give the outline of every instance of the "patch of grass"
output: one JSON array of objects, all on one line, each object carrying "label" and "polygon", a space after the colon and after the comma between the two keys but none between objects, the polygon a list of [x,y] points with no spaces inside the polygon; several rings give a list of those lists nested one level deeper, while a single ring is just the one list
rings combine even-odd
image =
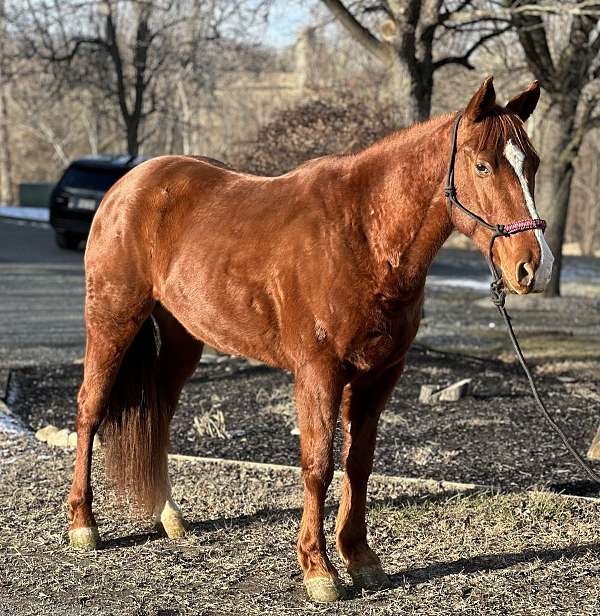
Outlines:
[{"label": "patch of grass", "polygon": [[[554,333],[547,335],[538,331],[533,334],[524,334],[519,336],[520,342],[530,358],[539,360],[558,359],[563,361],[568,360],[585,360],[600,359],[600,337],[592,335],[574,335]],[[509,360],[509,353],[505,353],[501,359]]]},{"label": "patch of grass", "polygon": [[[600,609],[598,599],[600,588],[600,506],[543,492],[512,494],[489,493],[440,499],[436,498],[415,499],[402,506],[382,505],[372,510],[373,534],[384,548],[383,560],[394,559],[405,562],[406,566],[395,574],[394,580],[407,590],[403,604],[404,613],[445,614],[451,613],[470,614],[496,613],[509,614],[553,614],[555,609],[568,614],[597,614]],[[390,549],[390,537],[396,538],[396,545]]]}]

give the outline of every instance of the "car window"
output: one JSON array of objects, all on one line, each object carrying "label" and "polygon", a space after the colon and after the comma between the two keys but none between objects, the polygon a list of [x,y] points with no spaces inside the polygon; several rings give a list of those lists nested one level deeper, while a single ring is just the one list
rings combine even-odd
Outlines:
[{"label": "car window", "polygon": [[71,166],[65,172],[59,183],[60,188],[72,188],[87,189],[101,192],[105,192],[121,177],[129,170],[127,169],[114,169],[88,168],[76,166]]}]

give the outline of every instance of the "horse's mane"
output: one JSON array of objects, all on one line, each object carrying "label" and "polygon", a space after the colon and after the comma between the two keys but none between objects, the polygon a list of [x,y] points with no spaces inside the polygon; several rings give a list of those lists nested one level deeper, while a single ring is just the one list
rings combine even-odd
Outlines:
[{"label": "horse's mane", "polygon": [[[497,106],[484,119],[478,122],[478,127],[475,148],[477,154],[483,150],[503,150],[507,142],[511,140],[523,150],[526,155],[533,154],[537,156],[537,152],[532,144],[520,118],[516,115],[506,111],[503,107]],[[333,155],[340,157],[359,155],[366,151],[379,149],[395,143],[402,138],[408,138],[412,135],[418,136],[431,129],[432,125],[447,122],[456,117],[456,111],[439,115],[407,127],[399,128],[368,146],[359,150],[343,154]]]}]

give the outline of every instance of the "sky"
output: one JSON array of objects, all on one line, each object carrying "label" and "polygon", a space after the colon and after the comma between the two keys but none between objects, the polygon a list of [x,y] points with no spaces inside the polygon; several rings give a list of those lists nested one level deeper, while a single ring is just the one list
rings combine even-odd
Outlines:
[{"label": "sky", "polygon": [[265,34],[265,44],[278,48],[282,48],[292,44],[295,40],[299,31],[303,25],[310,21],[310,12],[315,2],[294,0],[275,0]]}]

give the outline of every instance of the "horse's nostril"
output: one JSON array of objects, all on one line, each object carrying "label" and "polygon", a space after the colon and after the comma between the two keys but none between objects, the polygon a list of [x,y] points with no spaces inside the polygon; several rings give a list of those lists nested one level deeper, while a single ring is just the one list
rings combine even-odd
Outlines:
[{"label": "horse's nostril", "polygon": [[522,262],[517,265],[516,274],[517,282],[522,286],[528,288],[533,284],[534,278],[534,269],[530,262]]}]

